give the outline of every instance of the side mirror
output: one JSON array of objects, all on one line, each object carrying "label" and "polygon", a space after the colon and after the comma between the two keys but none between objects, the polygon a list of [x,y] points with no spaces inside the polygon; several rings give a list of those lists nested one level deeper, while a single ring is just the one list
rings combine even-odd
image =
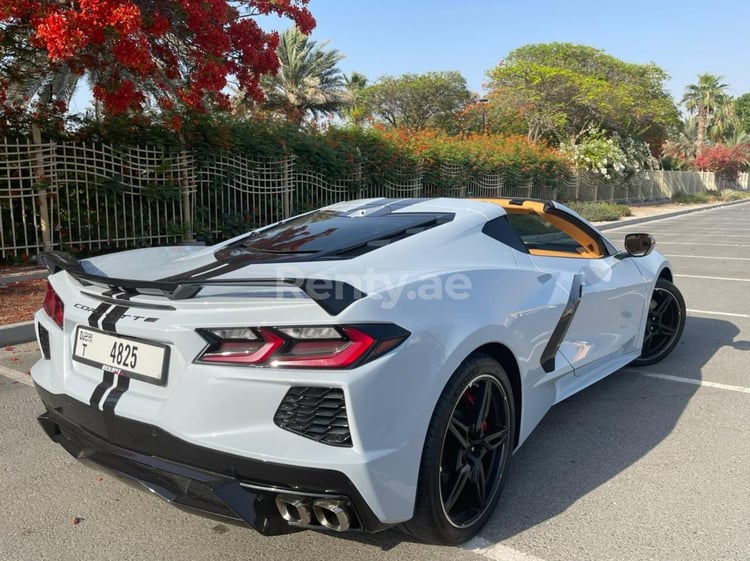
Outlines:
[{"label": "side mirror", "polygon": [[648,255],[654,249],[656,242],[654,238],[649,234],[643,233],[635,233],[631,234],[626,234],[624,242],[625,249],[628,255],[634,257],[642,257]]}]

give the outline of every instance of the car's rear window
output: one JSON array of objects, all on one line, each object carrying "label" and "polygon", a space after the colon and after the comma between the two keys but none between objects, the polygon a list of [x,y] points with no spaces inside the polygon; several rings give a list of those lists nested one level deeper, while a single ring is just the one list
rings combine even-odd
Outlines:
[{"label": "car's rear window", "polygon": [[242,246],[250,250],[277,253],[324,253],[340,251],[378,240],[386,240],[390,237],[413,233],[408,231],[433,226],[444,218],[450,219],[443,214],[429,213],[393,213],[381,215],[352,216],[332,211],[316,211],[299,217],[294,218],[252,235],[242,241]]}]

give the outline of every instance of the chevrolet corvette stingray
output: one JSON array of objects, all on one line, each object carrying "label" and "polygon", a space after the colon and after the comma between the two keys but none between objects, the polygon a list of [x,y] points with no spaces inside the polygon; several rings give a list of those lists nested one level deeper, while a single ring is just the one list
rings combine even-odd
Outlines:
[{"label": "chevrolet corvette stingray", "polygon": [[157,495],[179,507],[253,527],[266,535],[305,529],[375,532],[395,525],[426,542],[454,544],[469,540],[490,517],[506,481],[512,455],[552,406],[628,364],[646,365],[661,360],[676,347],[685,323],[685,301],[673,283],[672,269],[648,234],[627,234],[622,249],[574,212],[558,202],[523,199],[369,199],[344,202],[299,215],[209,247],[194,245],[137,249],[79,260],[58,251],[41,254],[51,274],[44,304],[34,317],[42,357],[31,370],[45,412],[38,419],[47,434],[76,458]]}]

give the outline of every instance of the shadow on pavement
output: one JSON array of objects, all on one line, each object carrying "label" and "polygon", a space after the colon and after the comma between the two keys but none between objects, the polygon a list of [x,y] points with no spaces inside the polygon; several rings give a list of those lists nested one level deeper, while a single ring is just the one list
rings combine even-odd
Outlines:
[{"label": "shadow on pavement", "polygon": [[750,341],[734,341],[740,330],[731,322],[689,316],[680,345],[667,359],[651,367],[630,368],[616,373],[554,407],[547,415],[514,457],[510,477],[495,513],[482,533],[483,537],[494,542],[499,542],[562,513],[574,503],[633,464],[653,449],[670,434],[699,386],[665,381],[644,376],[637,372],[657,372],[701,381],[703,368],[721,347],[748,348]]},{"label": "shadow on pavement", "polygon": [[[639,372],[657,372],[700,381],[702,369],[723,346],[741,349],[750,348],[749,341],[734,341],[740,330],[731,322],[689,316],[680,345],[667,359],[651,367],[626,369],[610,376],[554,407],[514,456],[508,481],[496,511],[481,534],[484,539],[496,543],[520,533],[562,513],[578,500],[619,474],[653,449],[671,433],[698,387],[692,384],[681,384],[642,376]],[[387,550],[410,538],[393,529],[376,535],[347,535],[342,537]]]}]

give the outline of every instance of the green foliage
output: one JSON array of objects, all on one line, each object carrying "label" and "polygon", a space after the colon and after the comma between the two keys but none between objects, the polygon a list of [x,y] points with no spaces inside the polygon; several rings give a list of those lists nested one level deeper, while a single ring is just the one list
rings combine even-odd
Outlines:
[{"label": "green foliage", "polygon": [[512,51],[499,66],[488,72],[491,90],[490,98],[493,104],[517,111],[527,123],[529,139],[546,138],[556,143],[574,141],[592,125],[625,137],[633,136],[655,146],[662,142],[669,126],[677,120],[677,110],[664,85],[668,77],[663,70],[652,64],[641,65],[624,62],[595,48],[567,43],[532,44]]},{"label": "green foliage", "polygon": [[264,108],[282,113],[289,122],[300,125],[308,115],[315,120],[322,114],[337,113],[351,104],[352,100],[346,88],[343,74],[336,64],[345,57],[335,49],[327,49],[327,41],[319,44],[305,35],[295,26],[281,34],[277,53],[279,61],[279,69],[276,74],[262,76],[261,84],[265,97]]},{"label": "green foliage", "polygon": [[598,221],[615,221],[631,215],[631,211],[629,207],[622,205],[599,202],[571,202],[565,204],[586,219],[593,222]]},{"label": "green foliage", "polygon": [[679,204],[702,204],[714,202],[728,202],[750,198],[750,192],[746,191],[739,191],[727,189],[725,190],[710,190],[693,193],[688,193],[679,191],[671,196],[671,202]]},{"label": "green foliage", "polygon": [[737,97],[734,101],[734,111],[739,121],[739,129],[750,135],[750,92]]},{"label": "green foliage", "polygon": [[701,204],[710,202],[714,199],[712,194],[706,191],[691,193],[687,193],[683,191],[678,191],[672,195],[671,200],[673,203],[680,204]]},{"label": "green foliage", "polygon": [[466,137],[455,137],[434,129],[411,133],[403,129],[393,130],[382,130],[382,136],[393,146],[398,147],[405,160],[420,166],[424,183],[435,195],[448,194],[455,189],[464,190],[487,174],[502,174],[505,188],[525,187],[530,183],[540,186],[562,187],[570,174],[568,163],[558,151],[518,136],[499,136],[473,135]]},{"label": "green foliage", "polygon": [[731,98],[726,92],[728,85],[721,82],[722,77],[706,73],[698,76],[698,82],[687,86],[681,102],[689,113],[696,116],[697,129],[696,136],[696,154],[700,154],[707,138],[716,141],[721,141],[726,133],[732,129],[735,123],[735,118]]},{"label": "green foliage", "polygon": [[419,131],[431,127],[444,128],[454,121],[454,116],[465,108],[472,97],[466,86],[465,79],[457,72],[448,72],[431,72],[424,74],[405,74],[397,78],[388,76],[380,78],[374,84],[362,90],[362,100],[375,120],[395,128],[403,128],[410,131]]},{"label": "green foliage", "polygon": [[599,129],[592,128],[575,144],[562,143],[560,149],[575,167],[595,172],[607,179],[619,179],[631,176],[634,172],[655,167],[658,163],[651,157],[648,146],[645,142],[637,141],[632,138],[622,138],[617,132],[608,136],[605,132]]}]

